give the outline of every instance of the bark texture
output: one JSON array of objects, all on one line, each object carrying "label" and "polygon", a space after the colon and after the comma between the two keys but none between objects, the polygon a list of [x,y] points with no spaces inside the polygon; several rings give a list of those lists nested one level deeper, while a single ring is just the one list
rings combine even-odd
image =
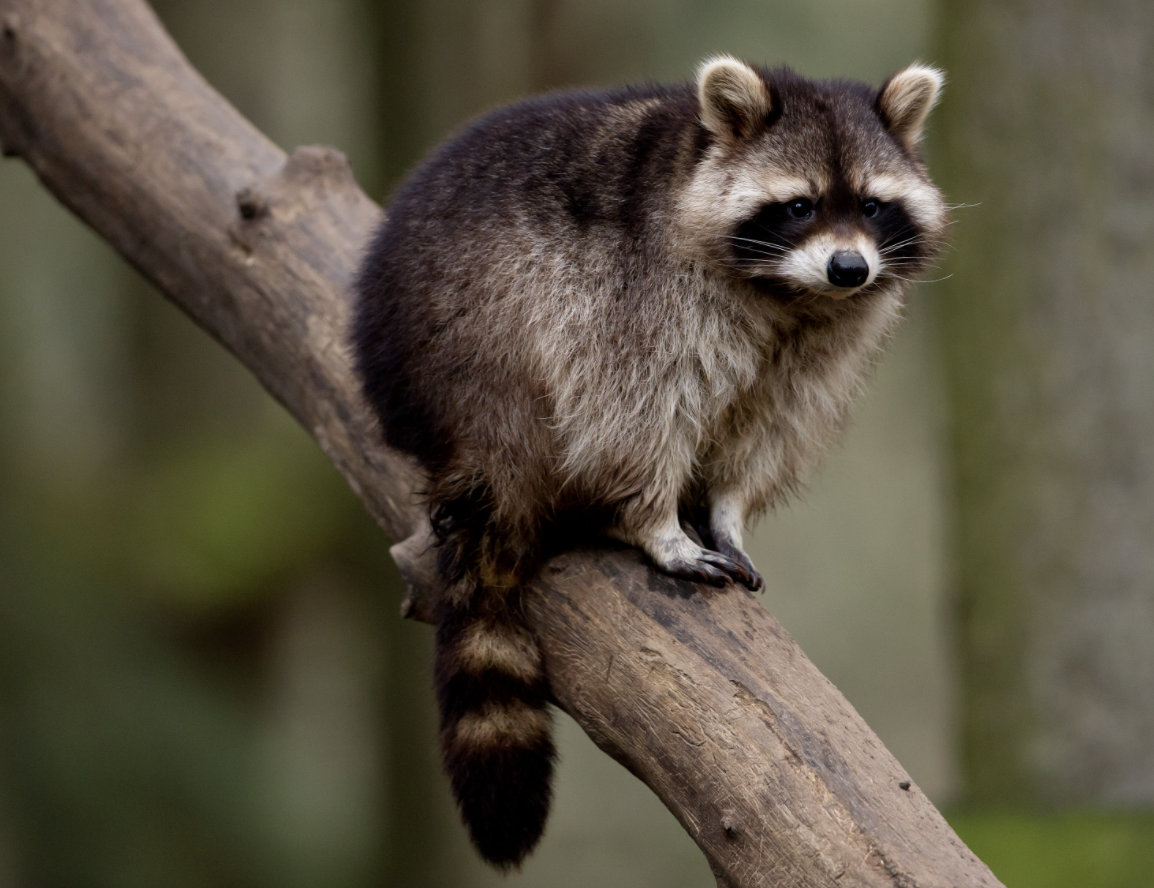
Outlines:
[{"label": "bark texture", "polygon": [[[408,610],[419,617],[433,588],[425,524],[413,495],[417,476],[408,461],[384,449],[356,389],[343,342],[349,314],[347,287],[360,247],[381,212],[357,187],[339,152],[305,147],[286,157],[202,82],[140,0],[0,0],[0,138],[7,153],[21,155],[49,188],[246,365],[313,435],[393,540],[395,555],[413,590]],[[600,746],[653,788],[702,848],[722,886],[997,886],[994,876],[967,849],[853,709],[753,597],[742,591],[714,592],[654,574],[632,550],[609,549],[568,553],[548,564],[530,596],[530,619],[543,644],[554,696]]]}]

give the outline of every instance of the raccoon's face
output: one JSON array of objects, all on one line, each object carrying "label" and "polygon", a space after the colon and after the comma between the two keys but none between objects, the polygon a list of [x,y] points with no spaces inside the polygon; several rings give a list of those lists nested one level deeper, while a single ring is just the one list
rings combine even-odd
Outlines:
[{"label": "raccoon's face", "polygon": [[940,195],[928,179],[917,150],[925,120],[937,97],[942,81],[939,71],[914,65],[891,78],[879,93],[853,82],[813,83],[787,71],[761,72],[725,56],[703,65],[698,80],[701,122],[712,137],[678,203],[681,225],[694,253],[729,274],[754,281],[761,288],[787,295],[822,294],[836,299],[905,280],[922,269],[938,248],[945,223],[945,209]]}]

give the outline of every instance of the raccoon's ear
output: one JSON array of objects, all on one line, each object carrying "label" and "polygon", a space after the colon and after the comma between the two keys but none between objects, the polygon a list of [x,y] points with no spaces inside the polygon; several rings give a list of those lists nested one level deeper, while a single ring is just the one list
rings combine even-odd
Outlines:
[{"label": "raccoon's ear", "polygon": [[745,63],[725,55],[708,59],[699,67],[697,80],[701,119],[706,128],[721,140],[738,141],[753,135],[766,124],[774,108],[772,95],[768,87],[755,70]]},{"label": "raccoon's ear", "polygon": [[896,73],[883,85],[877,100],[878,111],[890,132],[908,149],[912,150],[916,148],[922,137],[925,121],[938,99],[945,79],[941,71],[932,67],[915,63]]}]

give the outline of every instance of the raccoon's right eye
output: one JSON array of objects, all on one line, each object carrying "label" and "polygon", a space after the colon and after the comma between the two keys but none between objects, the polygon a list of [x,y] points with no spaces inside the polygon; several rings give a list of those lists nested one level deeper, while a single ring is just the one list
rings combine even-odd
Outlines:
[{"label": "raccoon's right eye", "polygon": [[808,220],[814,215],[814,205],[811,200],[804,198],[798,198],[787,203],[786,208],[790,217],[797,220]]}]

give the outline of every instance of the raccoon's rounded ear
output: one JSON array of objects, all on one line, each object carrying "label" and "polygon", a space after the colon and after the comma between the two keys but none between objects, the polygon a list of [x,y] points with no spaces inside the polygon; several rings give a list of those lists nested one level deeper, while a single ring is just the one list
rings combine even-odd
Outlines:
[{"label": "raccoon's rounded ear", "polygon": [[717,56],[702,63],[698,70],[697,80],[701,119],[706,128],[721,140],[738,141],[752,136],[766,125],[774,108],[773,98],[769,88],[755,70],[745,63],[730,56]]},{"label": "raccoon's rounded ear", "polygon": [[893,75],[882,87],[877,100],[877,109],[890,132],[909,150],[915,150],[921,139],[926,119],[937,101],[945,81],[943,72],[930,66],[915,63]]}]

